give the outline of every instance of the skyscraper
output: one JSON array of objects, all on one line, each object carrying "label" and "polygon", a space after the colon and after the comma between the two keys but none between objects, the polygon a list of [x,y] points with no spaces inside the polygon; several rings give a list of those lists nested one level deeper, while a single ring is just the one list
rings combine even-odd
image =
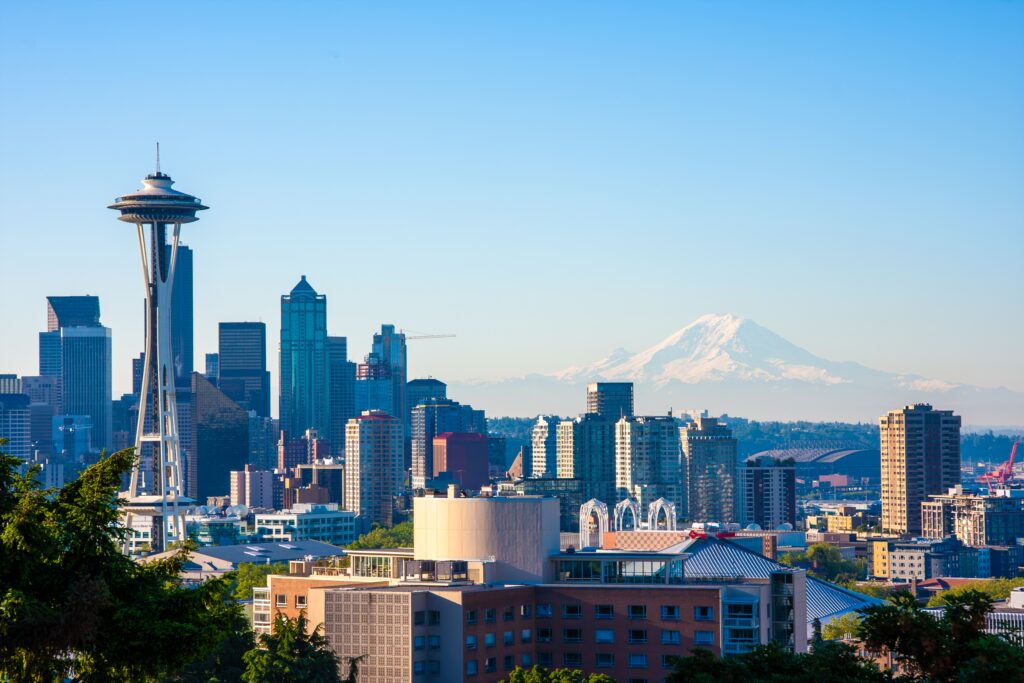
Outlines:
[{"label": "skyscraper", "polygon": [[314,429],[326,435],[330,433],[330,376],[328,364],[326,317],[326,296],[318,293],[311,287],[304,274],[290,293],[281,297],[280,368],[280,427],[291,437],[301,436],[308,429]]},{"label": "skyscraper", "polygon": [[597,415],[610,420],[616,421],[622,417],[632,417],[634,413],[634,388],[632,382],[600,382],[587,384],[587,413]]},{"label": "skyscraper", "polygon": [[[171,304],[171,350],[175,385],[188,392],[191,386],[191,375],[194,369],[193,252],[187,245],[179,244],[177,248],[176,261],[173,278]],[[164,258],[169,262],[171,256],[172,244],[164,245],[165,253]]]},{"label": "skyscraper", "polygon": [[219,327],[218,360],[216,384],[220,390],[245,410],[254,410],[259,417],[270,417],[270,379],[266,361],[266,325],[261,322],[220,322]]},{"label": "skyscraper", "polygon": [[201,374],[194,371],[192,375],[192,436],[189,457],[189,475],[194,472],[195,490],[186,494],[200,501],[212,496],[227,495],[230,481],[230,472],[244,469],[248,463],[249,453],[248,428],[249,420],[247,411],[222,392]]},{"label": "skyscraper", "polygon": [[414,407],[431,398],[442,399],[447,398],[447,385],[443,382],[434,378],[422,378],[418,379],[409,380],[406,385],[406,403],[409,424],[411,425],[411,412]]},{"label": "skyscraper", "polygon": [[374,335],[371,352],[389,367],[392,386],[392,409],[391,414],[399,419],[403,424],[407,436],[411,427],[406,420],[406,403],[405,394],[407,379],[407,363],[406,334],[395,331],[395,326],[382,324],[380,333]]},{"label": "skyscraper", "polygon": [[796,506],[795,479],[795,463],[790,461],[777,460],[763,456],[761,459],[750,460],[737,470],[738,482],[737,519],[741,525],[757,524],[763,529],[778,529],[784,522],[795,526]]},{"label": "skyscraper", "polygon": [[676,420],[669,416],[637,416],[620,418],[615,426],[615,484],[619,498],[634,498],[643,509],[659,498],[664,498],[675,506],[677,519],[682,516],[685,508],[685,480],[681,467],[678,427]]},{"label": "skyscraper", "polygon": [[581,479],[583,487],[583,497],[585,501],[594,498],[611,504],[615,499],[616,459],[615,422],[592,413],[575,419],[560,422],[557,427],[557,477],[561,479]]},{"label": "skyscraper", "polygon": [[347,338],[342,336],[329,336],[327,339],[330,380],[330,416],[331,430],[329,436],[334,454],[344,453],[348,420],[359,414],[355,405],[356,364],[347,359]]},{"label": "skyscraper", "polygon": [[93,424],[92,445],[99,449],[109,449],[112,444],[111,434],[112,428],[112,363],[111,330],[101,325],[99,299],[94,296],[67,296],[63,297],[47,297],[47,331],[40,333],[40,375],[60,378],[60,410],[63,415],[90,415]]},{"label": "skyscraper", "polygon": [[382,359],[377,352],[372,352],[365,357],[365,362],[357,365],[354,389],[354,400],[356,411],[360,414],[367,410],[381,411],[402,419],[402,415],[398,414],[395,393],[395,385],[392,374],[393,368]]},{"label": "skyscraper", "polygon": [[688,506],[688,516],[691,521],[728,523],[737,521],[737,442],[730,429],[715,418],[699,418],[679,430],[685,459]]},{"label": "skyscraper", "polygon": [[412,470],[411,477],[413,489],[422,488],[433,475],[433,440],[436,435],[446,432],[457,432],[486,434],[486,421],[484,412],[448,399],[427,399],[412,410],[411,463]]},{"label": "skyscraper", "polygon": [[528,477],[543,478],[554,478],[557,473],[557,429],[560,419],[556,416],[543,416],[538,416],[531,433],[532,459],[529,473],[525,473]]},{"label": "skyscraper", "polygon": [[367,411],[348,421],[346,429],[345,499],[346,507],[355,513],[366,531],[373,522],[390,527],[393,522],[393,498],[399,491],[402,478],[402,462],[404,443],[404,430],[400,419],[379,411]]},{"label": "skyscraper", "polygon": [[949,410],[934,410],[930,404],[913,404],[901,409],[890,411],[880,419],[881,465],[881,520],[883,531],[891,533],[918,535],[922,533],[921,506],[933,494],[941,494],[960,483],[960,436],[961,418]]},{"label": "skyscraper", "polygon": [[26,460],[30,459],[31,455],[30,444],[31,427],[30,416],[30,401],[28,395],[17,393],[0,393],[0,438],[8,439],[8,443],[0,448],[4,453]]}]

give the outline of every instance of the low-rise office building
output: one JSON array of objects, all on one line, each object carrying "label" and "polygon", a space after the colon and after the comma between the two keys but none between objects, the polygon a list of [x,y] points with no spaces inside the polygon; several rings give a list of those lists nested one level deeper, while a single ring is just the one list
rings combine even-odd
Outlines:
[{"label": "low-rise office building", "polygon": [[288,542],[315,540],[336,545],[347,545],[356,539],[355,513],[347,510],[339,510],[337,504],[295,503],[289,511],[257,514],[255,518],[255,530],[260,539],[265,541]]}]

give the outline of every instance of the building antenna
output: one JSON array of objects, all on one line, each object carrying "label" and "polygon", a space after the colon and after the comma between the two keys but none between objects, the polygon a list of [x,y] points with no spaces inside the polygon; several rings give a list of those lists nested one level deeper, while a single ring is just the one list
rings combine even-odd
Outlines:
[{"label": "building antenna", "polygon": [[156,143],[156,173],[158,176],[161,172],[160,165],[160,146],[158,140]]}]

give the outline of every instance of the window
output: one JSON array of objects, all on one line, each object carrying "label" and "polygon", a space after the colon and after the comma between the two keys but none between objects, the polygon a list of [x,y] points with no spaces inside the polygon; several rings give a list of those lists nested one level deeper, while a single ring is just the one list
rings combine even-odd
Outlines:
[{"label": "window", "polygon": [[609,628],[610,629],[597,629],[595,632],[595,643],[602,644],[614,643],[614,630]]},{"label": "window", "polygon": [[503,634],[503,645],[514,645],[514,631],[505,631]]},{"label": "window", "polygon": [[642,620],[647,618],[647,614],[646,605],[628,605],[628,618],[634,620]]},{"label": "window", "polygon": [[553,612],[551,604],[538,604],[536,607],[536,611],[537,617],[551,617]]},{"label": "window", "polygon": [[494,633],[487,633],[484,637],[484,641],[485,647],[494,647],[496,644],[496,637]]},{"label": "window", "polygon": [[520,613],[521,617],[526,618],[531,617],[532,611],[532,606],[529,604],[525,604],[520,606]]},{"label": "window", "polygon": [[577,652],[568,652],[563,655],[563,666],[575,668],[582,666],[582,655]]},{"label": "window", "polygon": [[603,604],[601,605],[596,605],[595,610],[595,615],[597,619],[610,619],[614,618],[614,609],[613,605]]},{"label": "window", "polygon": [[514,608],[510,606],[504,609],[503,613],[503,617],[504,621],[510,621],[514,619]]},{"label": "window", "polygon": [[414,625],[421,625],[425,624],[426,616],[424,611],[416,611],[414,614]]},{"label": "window", "polygon": [[414,661],[414,674],[424,674],[426,670],[425,661]]},{"label": "window", "polygon": [[680,619],[680,610],[679,606],[671,605],[662,605],[660,609],[661,617],[662,620],[676,621]]},{"label": "window", "polygon": [[295,595],[295,607],[299,609],[304,609],[307,605],[307,596],[303,595]]},{"label": "window", "polygon": [[578,628],[567,628],[563,630],[563,641],[573,643],[582,642],[582,629]]},{"label": "window", "polygon": [[477,637],[474,635],[467,635],[466,638],[466,649],[473,650],[477,649]]},{"label": "window", "polygon": [[713,631],[699,630],[694,632],[694,643],[698,645],[708,645],[714,643],[714,635]]},{"label": "window", "polygon": [[696,606],[694,609],[694,619],[700,621],[712,620],[714,617],[714,609],[710,606]]},{"label": "window", "polygon": [[466,610],[465,615],[466,613],[466,624],[477,624],[477,614],[476,610]]},{"label": "window", "polygon": [[725,607],[726,613],[724,618],[731,619],[752,619],[754,616],[754,604],[727,604]]},{"label": "window", "polygon": [[529,629],[522,629],[520,635],[520,641],[523,643],[530,643],[532,640],[532,631]]},{"label": "window", "polygon": [[275,594],[275,606],[280,607],[287,607],[287,595],[283,594]]},{"label": "window", "polygon": [[427,613],[428,615],[428,625],[440,625],[440,612],[437,610],[431,610]]},{"label": "window", "polygon": [[662,630],[661,635],[661,643],[665,645],[681,645],[681,636],[679,631],[671,630]]},{"label": "window", "polygon": [[477,675],[478,671],[478,664],[476,660],[468,660],[466,663],[466,676],[473,676]]},{"label": "window", "polygon": [[628,678],[628,683],[648,683],[648,679],[644,678],[630,678],[629,680]]},{"label": "window", "polygon": [[496,657],[490,657],[485,660],[484,667],[485,672],[492,672],[496,671]]},{"label": "window", "polygon": [[643,653],[633,653],[629,655],[629,662],[628,664],[629,668],[647,668],[648,664],[647,655]]},{"label": "window", "polygon": [[428,638],[428,645],[429,649],[440,649],[440,636],[436,635],[429,635]]},{"label": "window", "polygon": [[610,653],[597,653],[595,665],[599,668],[610,668],[614,667],[614,654]]},{"label": "window", "polygon": [[552,629],[548,627],[537,628],[537,641],[545,643],[552,641]]},{"label": "window", "polygon": [[423,650],[424,648],[425,640],[423,636],[414,636],[414,650]]},{"label": "window", "polygon": [[628,642],[633,643],[647,643],[647,633],[646,629],[630,629],[628,632]]},{"label": "window", "polygon": [[428,660],[428,669],[429,673],[434,674],[440,673],[440,660]]},{"label": "window", "polygon": [[537,661],[538,665],[543,666],[549,667],[553,665],[553,660],[552,653],[548,652],[538,652],[537,657]]},{"label": "window", "polygon": [[674,655],[662,655],[661,660],[661,664],[662,668],[667,669],[674,669],[675,667],[674,661],[677,657]]},{"label": "window", "polygon": [[506,655],[503,659],[503,668],[505,671],[509,671],[513,669],[514,665],[514,657],[511,655]]},{"label": "window", "polygon": [[496,620],[496,608],[486,608],[484,612],[484,623],[494,623]]},{"label": "window", "polygon": [[563,618],[580,618],[582,613],[581,606],[580,604],[565,604],[563,607]]},{"label": "window", "polygon": [[521,656],[521,665],[525,668],[530,668],[533,664],[532,660],[532,656],[528,653],[523,653]]}]

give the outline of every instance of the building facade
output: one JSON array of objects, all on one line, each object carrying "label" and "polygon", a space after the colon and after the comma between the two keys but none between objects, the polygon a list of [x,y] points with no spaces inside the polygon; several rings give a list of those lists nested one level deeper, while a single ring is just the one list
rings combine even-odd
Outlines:
[{"label": "building facade", "polygon": [[359,414],[355,406],[356,364],[348,360],[347,349],[347,338],[342,336],[329,336],[327,340],[330,381],[330,439],[335,454],[343,454],[345,445],[347,421]]},{"label": "building facade", "polygon": [[893,410],[880,418],[881,466],[881,520],[883,531],[900,534],[918,535],[922,532],[921,505],[933,494],[941,494],[960,483],[960,433],[961,419],[951,411],[935,410],[929,404],[914,404],[898,410]]},{"label": "building facade", "polygon": [[759,461],[748,461],[737,470],[738,488],[739,492],[737,514],[738,522],[742,525],[756,524],[763,529],[777,529],[785,523],[794,527],[796,523],[796,486],[795,466],[792,462],[765,458]]},{"label": "building facade", "polygon": [[281,542],[318,541],[335,545],[346,545],[352,542],[358,537],[354,511],[339,510],[337,504],[321,504],[297,503],[287,512],[264,513],[255,515],[255,529],[261,541]]},{"label": "building facade", "polygon": [[[230,472],[245,469],[249,459],[248,412],[223,393],[199,372],[193,372],[192,377],[192,398],[191,443],[187,453],[190,472],[195,472],[194,489],[186,492],[188,496],[203,501],[209,497],[227,494],[230,483]],[[186,479],[192,485],[191,476]]]},{"label": "building facade", "polygon": [[404,441],[404,430],[400,419],[381,411],[368,411],[349,420],[346,431],[345,502],[347,508],[355,513],[363,529],[368,530],[374,522],[388,527],[393,525],[394,498],[399,492],[402,479],[402,465]]},{"label": "building facade", "polygon": [[579,478],[583,483],[583,499],[614,500],[616,489],[616,423],[595,413],[589,413],[576,419],[561,421],[557,427],[557,478]]},{"label": "building facade", "polygon": [[922,537],[938,540],[953,536],[968,546],[1017,545],[1019,539],[1024,538],[1024,490],[1016,489],[996,490],[993,495],[977,495],[966,491],[960,486],[956,486],[944,494],[930,496],[928,500],[921,504]]},{"label": "building facade", "polygon": [[437,479],[442,477],[466,490],[477,491],[489,482],[488,447],[488,438],[485,434],[473,433],[444,432],[433,438],[433,477]]},{"label": "building facade", "polygon": [[634,387],[632,382],[599,382],[587,384],[587,414],[593,414],[614,422],[624,417],[634,417]]},{"label": "building facade", "polygon": [[411,481],[413,489],[423,489],[433,474],[433,439],[437,434],[448,432],[487,434],[485,412],[449,399],[431,398],[424,401],[412,409],[411,462]]},{"label": "building facade", "polygon": [[27,395],[19,393],[0,393],[0,438],[7,439],[7,443],[0,447],[0,451],[26,461],[32,459],[31,444],[31,420],[30,401]]},{"label": "building facade", "polygon": [[330,376],[328,362],[326,316],[327,297],[316,292],[303,276],[290,293],[281,297],[280,368],[280,405],[279,416],[281,429],[293,436],[302,434],[308,429],[314,429],[326,435],[330,433]]},{"label": "building facade", "polygon": [[621,418],[615,425],[616,433],[615,452],[616,498],[621,499],[627,498],[635,500],[643,510],[658,498],[664,498],[675,506],[677,518],[686,508],[686,496],[685,479],[681,463],[678,425],[674,418],[667,416],[638,416],[631,418]]},{"label": "building facade", "polygon": [[558,424],[561,420],[556,416],[545,416],[541,415],[537,420],[532,429],[531,440],[532,460],[530,464],[530,471],[524,476],[543,478],[557,477],[558,465]]},{"label": "building facade", "polygon": [[266,338],[266,325],[261,322],[219,322],[216,386],[244,409],[253,411],[260,417],[270,417],[270,377],[267,369]]},{"label": "building facade", "polygon": [[680,434],[685,461],[688,498],[688,515],[691,521],[728,523],[737,521],[736,507],[737,483],[737,442],[730,429],[715,418],[698,418],[680,430]]},{"label": "building facade", "polygon": [[260,470],[247,463],[243,470],[230,471],[229,483],[230,502],[232,506],[244,505],[251,509],[274,509],[274,503],[273,487],[274,473],[269,470]]}]

